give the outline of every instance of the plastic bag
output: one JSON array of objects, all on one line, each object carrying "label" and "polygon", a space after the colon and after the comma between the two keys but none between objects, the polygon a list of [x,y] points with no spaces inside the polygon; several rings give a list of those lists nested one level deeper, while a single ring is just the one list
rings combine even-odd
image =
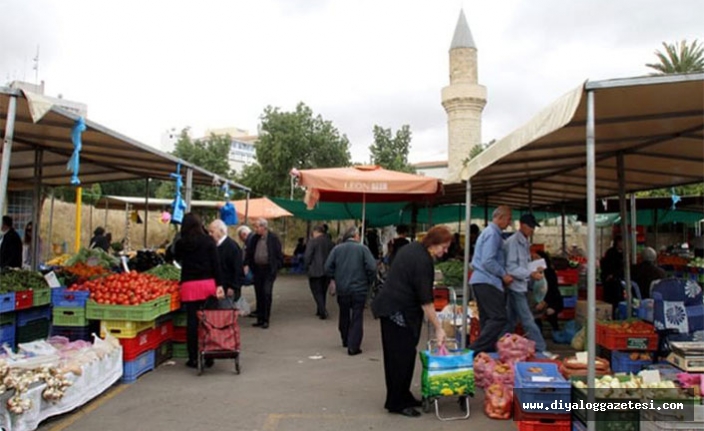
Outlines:
[{"label": "plastic bag", "polygon": [[505,334],[497,343],[496,345],[501,361],[509,363],[522,362],[535,355],[535,342],[516,334]]},{"label": "plastic bag", "polygon": [[493,382],[493,373],[496,366],[495,360],[485,353],[483,352],[477,355],[474,360],[475,383],[477,387],[484,389],[491,385]]},{"label": "plastic bag", "polygon": [[235,307],[239,312],[240,316],[246,316],[250,314],[251,312],[251,308],[248,302],[244,296],[240,296],[240,297],[237,302],[236,301]]},{"label": "plastic bag", "polygon": [[586,338],[587,334],[586,331],[586,327],[583,327],[574,335],[571,341],[571,347],[576,350],[581,351],[585,350]]},{"label": "plastic bag", "polygon": [[486,389],[484,404],[484,409],[485,413],[489,418],[496,419],[510,419],[512,415],[513,394],[511,389],[499,384],[493,384]]}]

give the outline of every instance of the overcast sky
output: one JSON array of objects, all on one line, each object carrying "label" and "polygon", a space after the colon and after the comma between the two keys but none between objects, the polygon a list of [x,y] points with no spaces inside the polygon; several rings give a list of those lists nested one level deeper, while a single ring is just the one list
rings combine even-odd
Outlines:
[{"label": "overcast sky", "polygon": [[368,160],[374,124],[395,130],[408,123],[413,134],[411,162],[447,160],[447,127],[439,93],[449,82],[448,51],[460,11],[463,7],[479,51],[479,82],[488,88],[488,102],[483,115],[483,142],[501,138],[536,114],[541,108],[584,81],[647,75],[645,63],[657,61],[653,52],[665,41],[704,39],[704,1],[698,0],[521,0],[232,0],[228,1],[132,0],[110,1],[82,0],[0,0],[0,85],[16,79],[34,82],[33,60],[39,45],[39,80],[46,81],[46,94],[86,103],[90,119],[141,142],[158,147],[162,133],[170,128],[191,127],[197,136],[207,128],[240,127],[255,133],[264,108],[269,105],[291,112],[302,101],[349,137],[354,162]]}]

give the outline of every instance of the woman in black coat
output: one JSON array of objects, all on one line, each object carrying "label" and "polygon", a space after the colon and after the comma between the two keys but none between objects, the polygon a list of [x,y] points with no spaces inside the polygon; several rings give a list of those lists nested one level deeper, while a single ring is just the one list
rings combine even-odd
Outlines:
[{"label": "woman in black coat", "polygon": [[435,336],[439,344],[444,344],[445,334],[435,312],[433,301],[434,260],[443,256],[449,248],[452,238],[450,231],[445,226],[437,226],[430,229],[421,242],[413,242],[398,250],[383,287],[372,303],[372,309],[375,316],[380,318],[384,359],[384,367],[387,392],[385,407],[390,413],[396,413],[410,417],[420,416],[420,412],[416,410],[421,404],[412,394],[410,390],[417,355],[416,348],[420,338],[424,315],[435,328]]}]

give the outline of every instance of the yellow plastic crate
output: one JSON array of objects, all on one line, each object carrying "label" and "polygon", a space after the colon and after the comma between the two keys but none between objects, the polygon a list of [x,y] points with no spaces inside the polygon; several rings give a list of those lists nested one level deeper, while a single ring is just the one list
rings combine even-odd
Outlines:
[{"label": "yellow plastic crate", "polygon": [[155,320],[143,322],[137,321],[118,321],[102,320],[100,323],[100,335],[104,338],[108,333],[117,338],[127,339],[136,337],[141,332],[147,329],[151,329],[155,327]]}]

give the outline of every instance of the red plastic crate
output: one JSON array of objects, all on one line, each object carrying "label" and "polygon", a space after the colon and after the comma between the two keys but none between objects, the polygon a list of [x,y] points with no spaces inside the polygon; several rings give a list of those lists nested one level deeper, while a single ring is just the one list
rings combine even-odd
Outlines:
[{"label": "red plastic crate", "polygon": [[597,322],[596,331],[596,343],[601,346],[613,351],[638,350],[655,351],[658,347],[658,337],[653,326],[648,324],[653,329],[649,332],[635,332],[629,333],[615,330],[615,329]]},{"label": "red plastic crate", "polygon": [[571,421],[570,411],[563,414],[547,413],[543,413],[527,412],[523,410],[521,402],[517,394],[513,399],[513,417],[515,421],[539,421],[543,420],[554,421]]},{"label": "red plastic crate", "polygon": [[27,290],[25,291],[17,291],[15,294],[15,310],[19,310],[31,308],[33,307],[33,290]]},{"label": "red plastic crate", "polygon": [[186,342],[187,334],[186,327],[174,327],[173,332],[172,341],[180,343],[184,343]]},{"label": "red plastic crate", "polygon": [[[596,300],[601,301],[603,301],[603,286],[597,283],[596,288]],[[579,289],[578,292],[578,299],[581,300],[587,300],[587,290],[585,289]]]},{"label": "red plastic crate", "polygon": [[520,431],[571,431],[571,420],[559,420],[559,421],[547,419],[542,419],[538,421],[517,421],[518,429]]},{"label": "red plastic crate", "polygon": [[444,288],[434,288],[433,291],[434,303],[434,307],[436,311],[442,311],[449,303],[449,290]]},{"label": "red plastic crate", "polygon": [[166,341],[170,341],[173,339],[174,331],[173,321],[169,320],[157,325],[156,329],[159,334],[159,340],[158,345]]},{"label": "red plastic crate", "polygon": [[132,361],[145,352],[149,350],[154,349],[160,345],[160,332],[157,328],[153,328],[140,332],[136,337],[125,339],[118,339],[123,348],[123,361]]},{"label": "red plastic crate", "polygon": [[558,279],[558,285],[574,285],[579,283],[579,270],[575,269],[567,269],[563,270],[556,270],[556,274]]},{"label": "red plastic crate", "polygon": [[569,309],[563,309],[558,315],[558,319],[561,320],[574,320],[576,316],[576,310],[575,308],[571,308]]}]

